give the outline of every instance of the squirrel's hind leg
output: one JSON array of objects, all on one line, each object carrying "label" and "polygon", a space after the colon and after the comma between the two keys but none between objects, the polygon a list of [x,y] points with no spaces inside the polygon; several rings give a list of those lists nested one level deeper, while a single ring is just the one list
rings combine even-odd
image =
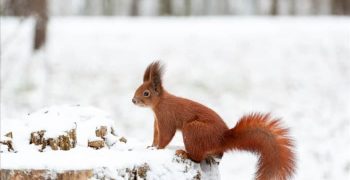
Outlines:
[{"label": "squirrel's hind leg", "polygon": [[183,138],[188,157],[192,160],[196,162],[200,162],[206,158],[213,149],[216,146],[215,137],[212,137],[211,129],[210,125],[207,124],[203,122],[196,120],[195,120],[184,125],[182,130],[183,136]]}]

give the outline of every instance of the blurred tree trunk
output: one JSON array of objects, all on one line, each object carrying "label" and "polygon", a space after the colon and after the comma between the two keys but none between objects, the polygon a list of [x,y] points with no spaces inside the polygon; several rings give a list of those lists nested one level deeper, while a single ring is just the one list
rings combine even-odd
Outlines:
[{"label": "blurred tree trunk", "polygon": [[5,8],[4,9],[6,15],[17,16],[28,16],[30,13],[30,8],[28,8],[30,3],[30,1],[26,0],[6,0],[4,4]]},{"label": "blurred tree trunk", "polygon": [[34,39],[34,47],[33,45],[34,50],[38,50],[39,49],[45,44],[46,38],[47,24],[48,20],[47,1],[45,0],[31,0],[32,10],[33,16],[34,14],[35,20]]},{"label": "blurred tree trunk", "polygon": [[332,14],[339,15],[341,15],[350,14],[350,0],[333,0],[332,3]]},{"label": "blurred tree trunk", "polygon": [[131,8],[130,15],[133,16],[138,16],[139,14],[139,2],[141,1],[137,0],[132,0],[131,4]]},{"label": "blurred tree trunk", "polygon": [[294,15],[296,15],[296,0],[289,0],[289,5],[288,3],[289,9],[288,7],[289,14]]},{"label": "blurred tree trunk", "polygon": [[345,14],[350,15],[350,1],[348,0],[349,1],[345,1],[345,8],[346,6],[345,10]]},{"label": "blurred tree trunk", "polygon": [[222,1],[218,1],[221,13],[219,14],[222,15],[228,15],[230,12],[230,2],[229,4],[228,0],[220,0]]},{"label": "blurred tree trunk", "polygon": [[312,3],[312,11],[311,9],[312,12],[311,13],[316,15],[320,13],[320,9],[322,1],[321,3],[320,0],[313,0]]},{"label": "blurred tree trunk", "polygon": [[206,15],[209,15],[210,13],[210,2],[209,1],[211,0],[204,0],[203,4],[204,8],[204,13],[202,14]]},{"label": "blurred tree trunk", "polygon": [[342,10],[341,3],[342,5],[341,1],[343,0],[333,0],[331,1],[332,5],[331,4],[332,8],[332,14],[334,14],[338,15],[342,14]]},{"label": "blurred tree trunk", "polygon": [[113,0],[103,0],[103,15],[111,16],[114,15],[115,10],[114,7],[115,7],[114,4],[115,1]]},{"label": "blurred tree trunk", "polygon": [[85,2],[85,6],[84,10],[85,14],[83,15],[91,15],[92,4],[91,0],[86,0]]},{"label": "blurred tree trunk", "polygon": [[254,1],[253,2],[253,10],[255,15],[260,15],[261,14],[260,10],[261,2],[258,0]]},{"label": "blurred tree trunk", "polygon": [[185,0],[185,14],[186,16],[190,16],[192,12],[191,13],[192,5],[192,0]]},{"label": "blurred tree trunk", "polygon": [[270,14],[273,15],[277,15],[278,13],[278,0],[273,0],[271,1]]},{"label": "blurred tree trunk", "polygon": [[350,0],[345,0],[343,1],[344,9],[344,14],[346,15],[350,15]]},{"label": "blurred tree trunk", "polygon": [[158,14],[163,15],[172,15],[172,7],[171,0],[159,0],[158,3],[159,1],[159,6],[160,10],[159,8],[160,13]]},{"label": "blurred tree trunk", "polygon": [[88,15],[103,15],[104,13],[105,8],[104,5],[108,3],[108,1],[100,0],[85,0],[85,14]]}]

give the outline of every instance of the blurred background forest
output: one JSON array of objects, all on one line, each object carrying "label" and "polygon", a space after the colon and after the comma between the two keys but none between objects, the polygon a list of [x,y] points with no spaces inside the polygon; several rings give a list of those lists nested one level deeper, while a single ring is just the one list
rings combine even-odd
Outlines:
[{"label": "blurred background forest", "polygon": [[29,14],[30,8],[27,8],[34,2],[38,1],[37,5],[42,4],[46,5],[50,15],[63,16],[77,15],[82,16],[88,15],[93,16],[142,16],[198,16],[221,15],[350,15],[350,0],[35,0],[31,1],[25,0],[2,0],[1,11],[1,15],[9,15],[24,16]]},{"label": "blurred background forest", "polygon": [[326,15],[350,15],[350,0],[34,0],[30,1],[26,0],[2,0],[0,4],[0,16],[18,16],[23,18],[33,15],[36,19],[34,49],[39,49],[46,39],[46,27],[49,16],[220,16],[243,15],[265,15],[276,16],[281,15],[285,16]]}]

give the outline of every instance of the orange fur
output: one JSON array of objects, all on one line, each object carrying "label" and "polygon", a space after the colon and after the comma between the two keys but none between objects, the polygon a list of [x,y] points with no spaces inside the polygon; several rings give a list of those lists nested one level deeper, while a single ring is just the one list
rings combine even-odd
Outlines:
[{"label": "orange fur", "polygon": [[285,180],[293,174],[295,166],[295,156],[292,150],[293,146],[292,141],[288,136],[288,129],[280,127],[280,121],[276,119],[272,119],[269,114],[262,114],[256,113],[248,115],[242,117],[236,125],[235,127],[225,132],[224,139],[224,145],[223,150],[245,150],[259,154],[258,169],[256,173],[256,179],[262,179],[260,180],[270,179]]},{"label": "orange fur", "polygon": [[[163,68],[159,62],[154,62],[147,67],[144,76],[144,82],[136,91],[133,100],[134,104],[144,107],[151,107],[155,115],[154,130],[154,139],[152,145],[158,148],[165,148],[170,142],[175,134],[176,130],[181,130],[183,134],[183,139],[187,155],[185,156],[198,163],[211,155],[217,155],[221,156],[225,151],[232,150],[244,150],[259,154],[258,170],[256,174],[256,179],[262,180],[279,179],[283,180],[292,176],[295,166],[292,140],[287,135],[289,131],[279,125],[280,120],[272,119],[269,115],[257,114],[253,114],[242,117],[234,128],[229,129],[219,115],[211,109],[199,103],[183,98],[172,95],[165,90],[162,85],[162,76]],[[177,151],[177,153],[184,154],[184,152]]]}]

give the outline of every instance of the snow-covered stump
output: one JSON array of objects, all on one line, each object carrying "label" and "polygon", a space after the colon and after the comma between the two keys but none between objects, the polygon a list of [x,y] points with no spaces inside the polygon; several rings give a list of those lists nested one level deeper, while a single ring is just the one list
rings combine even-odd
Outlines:
[{"label": "snow-covered stump", "polygon": [[41,110],[35,113],[28,115],[25,121],[6,120],[2,123],[0,141],[0,155],[1,160],[0,179],[7,179],[116,179],[219,179],[218,166],[219,160],[204,161],[199,164],[175,155],[176,148],[171,147],[161,150],[157,150],[153,148],[147,148],[147,144],[138,141],[134,139],[123,137],[119,135],[114,126],[114,122],[107,113],[91,107],[69,106],[61,106]]}]

